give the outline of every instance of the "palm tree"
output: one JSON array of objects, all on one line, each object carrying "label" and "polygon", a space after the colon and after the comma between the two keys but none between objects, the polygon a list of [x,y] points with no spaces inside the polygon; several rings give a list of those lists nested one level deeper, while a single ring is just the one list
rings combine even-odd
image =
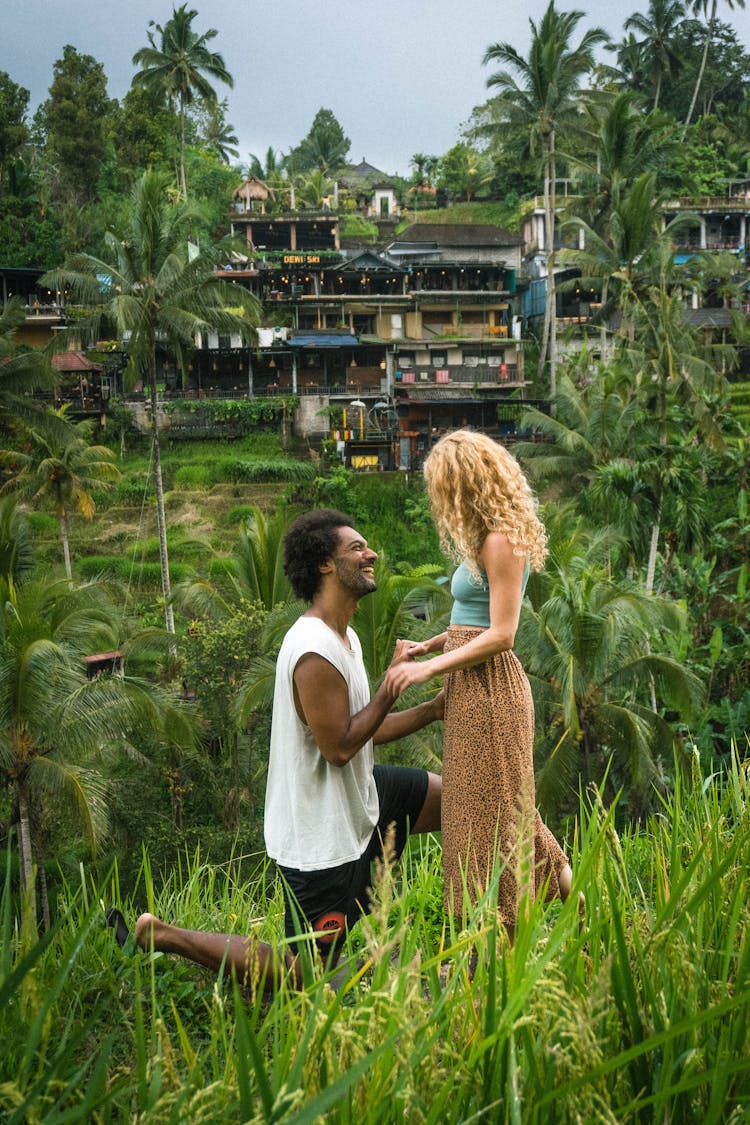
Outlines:
[{"label": "palm tree", "polygon": [[571,45],[572,36],[584,13],[579,11],[559,12],[551,1],[538,26],[530,19],[532,38],[528,58],[524,58],[510,43],[496,43],[487,48],[483,63],[500,63],[509,67],[490,76],[486,85],[499,91],[499,98],[509,126],[523,130],[529,135],[531,152],[540,156],[544,180],[545,248],[547,255],[547,288],[544,325],[539,364],[540,374],[549,356],[551,396],[556,394],[555,279],[556,154],[557,138],[561,132],[574,126],[580,111],[582,77],[593,67],[595,47],[609,40],[606,32],[598,28],[587,30],[576,48]]},{"label": "palm tree", "polygon": [[585,504],[590,498],[590,487],[599,469],[614,459],[630,454],[643,436],[644,428],[648,420],[636,396],[632,383],[615,367],[602,367],[591,378],[576,380],[565,371],[558,384],[555,415],[550,415],[533,408],[527,408],[522,417],[522,427],[530,426],[546,440],[539,442],[518,442],[513,450],[533,478],[544,485],[554,484],[560,497],[574,497]]},{"label": "palm tree", "polygon": [[640,812],[649,788],[660,776],[660,759],[670,761],[677,738],[664,717],[649,705],[650,682],[655,682],[663,707],[675,708],[685,720],[698,708],[704,691],[700,680],[672,657],[656,650],[665,647],[662,636],[685,631],[685,611],[675,602],[644,594],[630,584],[614,581],[609,572],[609,559],[617,538],[609,531],[592,534],[564,521],[560,527],[548,520],[551,549],[545,572],[531,577],[516,642],[534,692],[542,738],[536,790],[541,804],[547,803],[568,784],[575,793],[578,773],[587,782],[601,780],[612,757],[611,783],[629,785],[631,808]]},{"label": "palm tree", "polygon": [[89,441],[93,424],[83,421],[73,428],[71,434],[62,441],[50,436],[31,431],[29,452],[0,453],[0,463],[11,464],[15,467],[15,474],[3,487],[2,492],[17,491],[23,498],[32,501],[51,499],[60,524],[65,570],[68,580],[72,580],[72,574],[68,527],[69,516],[75,510],[87,520],[93,519],[95,505],[92,493],[95,488],[106,489],[121,478],[121,473],[114,463],[114,454],[105,446],[91,445]]},{"label": "palm tree", "polygon": [[438,158],[432,155],[419,152],[412,155],[409,163],[414,168],[413,181],[418,186],[424,185],[431,186],[432,175],[438,163]]},{"label": "palm tree", "polygon": [[[170,104],[177,107],[180,125],[180,157],[179,184],[182,198],[187,199],[184,153],[185,147],[186,110],[197,94],[209,107],[217,102],[216,93],[209,79],[220,81],[231,87],[234,80],[227,70],[222,56],[209,50],[208,43],[219,33],[213,28],[199,36],[191,25],[199,13],[183,4],[172,12],[172,16],[163,26],[151,21],[148,26],[155,30],[147,32],[149,46],[139,49],[132,58],[133,65],[142,67],[133,77],[133,86],[162,90]],[[155,31],[161,37],[158,45],[155,39]]]},{"label": "palm tree", "polygon": [[325,173],[316,168],[309,171],[296,178],[296,201],[299,206],[315,210],[320,209],[323,199],[329,197],[333,191],[333,182],[327,177]]},{"label": "palm tree", "polygon": [[604,66],[602,70],[605,77],[614,79],[618,86],[637,94],[642,93],[646,84],[644,52],[642,46],[631,31],[620,43],[611,43],[607,49],[616,54],[617,66]]},{"label": "palm tree", "polygon": [[[716,25],[718,0],[689,0],[689,5],[692,11],[697,14],[701,11],[707,18],[707,30],[701,62],[691,102],[685,122],[685,130],[691,122],[705,71],[708,56]],[[745,0],[726,0],[730,10],[734,10],[735,6],[741,9],[745,8]]]},{"label": "palm tree", "polygon": [[272,178],[283,175],[287,158],[279,151],[274,150],[270,145],[263,160],[251,152],[248,169],[249,175],[254,175],[268,183]]},{"label": "palm tree", "polygon": [[201,140],[206,149],[221,162],[229,164],[231,159],[238,160],[239,152],[237,148],[238,138],[231,125],[227,122],[226,117],[228,106],[227,99],[208,106],[201,130]]},{"label": "palm tree", "polygon": [[118,648],[118,614],[95,584],[74,588],[68,581],[42,578],[13,587],[0,578],[0,766],[0,779],[11,788],[17,811],[20,867],[23,886],[35,918],[34,867],[38,864],[41,877],[40,828],[50,807],[64,811],[78,822],[93,846],[102,832],[106,818],[106,794],[95,759],[110,743],[124,744],[141,729],[151,730],[160,740],[188,746],[193,738],[190,727],[174,697],[145,680],[109,675],[87,680],[85,656]]},{"label": "palm tree", "polygon": [[152,445],[161,569],[167,631],[174,632],[168,559],[157,406],[157,348],[170,352],[182,366],[200,334],[213,329],[249,340],[259,319],[259,304],[245,289],[222,282],[214,272],[227,253],[220,245],[190,258],[187,238],[196,213],[187,205],[170,206],[166,196],[166,179],[150,170],[134,185],[128,235],[123,239],[110,232],[104,237],[108,255],[102,259],[87,255],[75,255],[64,269],[47,273],[45,283],[65,291],[95,312],[76,325],[76,331],[98,338],[104,321],[112,327],[129,355],[128,375],[131,381],[142,380],[149,389],[152,430]]},{"label": "palm tree", "polygon": [[174,599],[184,612],[203,618],[218,620],[235,611],[240,602],[259,603],[268,612],[291,599],[291,589],[283,568],[283,539],[289,523],[288,517],[282,510],[268,520],[260,508],[252,507],[240,529],[236,547],[231,558],[214,556],[209,565],[212,577],[186,581],[175,588]]},{"label": "palm tree", "polygon": [[652,282],[674,258],[671,245],[675,231],[692,224],[695,216],[685,213],[664,229],[662,222],[663,193],[657,189],[656,173],[648,170],[629,183],[615,178],[611,186],[610,209],[600,233],[579,217],[570,218],[563,226],[563,230],[574,230],[583,234],[583,248],[563,251],[563,261],[581,270],[581,283],[585,286],[594,283],[602,287],[602,308],[600,314],[603,338],[614,312],[621,316],[619,332],[624,339],[633,339],[632,310]]},{"label": "palm tree", "polygon": [[685,16],[685,7],[681,0],[650,0],[648,13],[636,12],[627,18],[624,25],[625,30],[633,30],[643,37],[638,45],[642,48],[645,62],[649,69],[654,86],[653,110],[658,108],[663,78],[672,76],[680,66],[680,60],[674,45],[674,33]]},{"label": "palm tree", "polygon": [[3,495],[0,499],[0,589],[11,590],[30,576],[34,565],[31,535],[28,519],[17,509],[17,497]]},{"label": "palm tree", "polygon": [[652,114],[644,115],[633,92],[625,89],[612,98],[588,106],[590,122],[584,133],[585,151],[571,158],[572,165],[581,171],[583,198],[576,201],[576,217],[584,220],[603,237],[613,209],[637,178],[647,172],[655,173],[654,188],[661,187],[668,171],[670,153],[679,145],[679,138],[673,126]]}]

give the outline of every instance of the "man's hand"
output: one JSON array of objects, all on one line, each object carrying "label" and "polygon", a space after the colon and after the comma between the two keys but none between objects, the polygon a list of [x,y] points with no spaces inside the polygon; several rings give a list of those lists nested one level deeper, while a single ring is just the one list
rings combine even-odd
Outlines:
[{"label": "man's hand", "polygon": [[383,683],[385,690],[395,698],[399,697],[405,690],[413,684],[425,682],[434,675],[430,667],[432,660],[416,663],[406,655],[397,663],[392,662],[386,672]]},{"label": "man's hand", "polygon": [[411,650],[415,647],[412,641],[402,639],[398,639],[396,643],[393,655],[388,668],[392,668],[405,661],[415,659]]},{"label": "man's hand", "polygon": [[430,702],[432,707],[432,717],[431,721],[441,721],[444,719],[445,705],[445,692],[442,688],[433,698]]}]

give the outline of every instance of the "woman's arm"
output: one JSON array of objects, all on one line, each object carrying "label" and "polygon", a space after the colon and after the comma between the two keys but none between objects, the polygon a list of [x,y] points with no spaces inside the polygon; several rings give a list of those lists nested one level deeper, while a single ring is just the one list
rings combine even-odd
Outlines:
[{"label": "woman's arm", "polygon": [[437,675],[482,663],[498,652],[512,649],[520,613],[521,591],[525,560],[514,553],[512,546],[504,534],[492,531],[487,537],[480,553],[480,561],[487,576],[490,606],[490,625],[465,645],[434,657],[427,661],[400,664],[389,668],[384,683],[387,691],[400,695],[410,684],[424,682]]},{"label": "woman's arm", "polygon": [[423,642],[407,642],[406,655],[408,659],[413,659],[418,656],[434,653],[442,653],[447,639],[447,632],[443,632]]}]

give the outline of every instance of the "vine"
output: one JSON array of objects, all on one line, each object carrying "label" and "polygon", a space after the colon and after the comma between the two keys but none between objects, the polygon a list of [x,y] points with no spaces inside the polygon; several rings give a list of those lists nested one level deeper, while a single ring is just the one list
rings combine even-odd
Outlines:
[{"label": "vine", "polygon": [[220,399],[172,400],[164,403],[163,408],[167,414],[192,420],[198,425],[212,426],[230,425],[244,432],[249,432],[260,424],[277,423],[282,416],[289,415],[298,404],[300,399],[296,396],[276,396],[270,397],[247,399]]}]

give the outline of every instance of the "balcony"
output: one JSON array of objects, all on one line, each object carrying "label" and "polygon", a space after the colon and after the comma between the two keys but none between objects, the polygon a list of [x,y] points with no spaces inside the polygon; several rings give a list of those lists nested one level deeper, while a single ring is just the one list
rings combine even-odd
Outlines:
[{"label": "balcony", "polygon": [[476,387],[486,389],[502,386],[519,387],[525,384],[517,364],[504,364],[497,366],[464,364],[440,368],[426,368],[402,369],[400,379],[396,378],[395,386],[407,388],[410,392],[419,388],[430,388],[438,386],[449,392],[453,388],[459,388],[461,393],[465,393],[468,387]]}]

